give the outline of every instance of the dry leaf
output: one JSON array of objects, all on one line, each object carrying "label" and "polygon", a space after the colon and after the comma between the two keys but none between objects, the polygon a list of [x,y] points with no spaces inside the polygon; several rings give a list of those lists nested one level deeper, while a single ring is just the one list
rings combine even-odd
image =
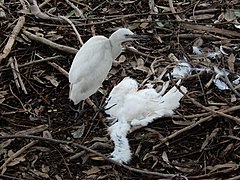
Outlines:
[{"label": "dry leaf", "polygon": [[95,157],[91,157],[92,160],[101,161],[105,160],[104,159],[104,158],[97,156]]},{"label": "dry leaf", "polygon": [[43,137],[46,138],[52,139],[52,137],[51,133],[47,130],[43,131]]},{"label": "dry leaf", "polygon": [[232,9],[226,9],[226,13],[224,15],[224,19],[229,22],[234,20],[236,17],[234,13],[234,10]]},{"label": "dry leaf", "polygon": [[172,122],[177,125],[181,125],[186,126],[190,125],[194,122],[187,120],[181,120],[183,121],[179,120],[176,120],[172,119]]},{"label": "dry leaf", "polygon": [[0,104],[4,102],[5,98],[5,95],[9,94],[6,92],[8,91],[0,91]]},{"label": "dry leaf", "polygon": [[46,166],[43,164],[41,169],[43,173],[48,173],[50,171],[50,167],[48,166]]},{"label": "dry leaf", "polygon": [[85,125],[83,123],[79,128],[79,129],[75,131],[72,133],[71,133],[73,136],[73,138],[77,138],[75,139],[80,138],[81,138],[83,134],[85,129]]},{"label": "dry leaf", "polygon": [[210,140],[212,140],[217,134],[219,130],[219,128],[217,128],[213,130],[209,136],[207,136],[201,147],[201,151],[202,150],[209,144]]},{"label": "dry leaf", "polygon": [[233,53],[231,53],[227,60],[228,64],[228,67],[231,72],[235,72],[234,71],[235,57]]},{"label": "dry leaf", "polygon": [[36,175],[36,176],[44,178],[49,178],[49,175],[46,173],[41,172],[35,169],[33,170],[29,170]]},{"label": "dry leaf", "polygon": [[17,157],[12,160],[12,161],[7,164],[7,166],[14,166],[20,163],[20,162],[24,162],[26,159],[25,160],[25,155],[23,155],[18,157]]},{"label": "dry leaf", "polygon": [[169,165],[170,165],[168,157],[166,152],[164,151],[163,150],[162,157],[163,161],[167,163]]},{"label": "dry leaf", "polygon": [[122,55],[118,58],[118,61],[116,62],[122,63],[126,61],[126,56]]},{"label": "dry leaf", "polygon": [[95,174],[101,171],[98,167],[95,166],[90,169],[86,171],[81,171],[84,173],[88,175]]},{"label": "dry leaf", "polygon": [[57,77],[51,76],[45,76],[45,79],[49,80],[53,86],[54,85],[56,88],[59,84],[59,83],[56,78]]},{"label": "dry leaf", "polygon": [[203,44],[203,39],[200,37],[196,39],[193,45],[193,46],[197,47],[201,47]]},{"label": "dry leaf", "polygon": [[200,15],[191,16],[190,19],[193,20],[204,20],[211,19],[216,15],[214,14],[198,14]]},{"label": "dry leaf", "polygon": [[55,180],[62,180],[61,176],[59,175],[57,175],[53,176],[57,179]]}]

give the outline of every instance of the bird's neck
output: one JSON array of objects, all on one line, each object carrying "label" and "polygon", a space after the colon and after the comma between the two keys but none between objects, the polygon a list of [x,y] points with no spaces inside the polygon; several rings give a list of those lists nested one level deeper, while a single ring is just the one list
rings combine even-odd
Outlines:
[{"label": "bird's neck", "polygon": [[112,56],[114,60],[121,54],[122,50],[121,42],[120,42],[113,37],[110,37],[109,40],[111,46]]},{"label": "bird's neck", "polygon": [[120,55],[122,51],[122,47],[121,43],[115,43],[117,42],[112,43],[110,40],[111,46],[112,56],[114,60]]}]

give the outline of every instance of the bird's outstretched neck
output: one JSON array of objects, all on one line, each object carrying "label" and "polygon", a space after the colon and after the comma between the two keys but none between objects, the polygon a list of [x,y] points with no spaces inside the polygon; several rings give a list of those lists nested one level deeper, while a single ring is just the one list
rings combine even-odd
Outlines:
[{"label": "bird's outstretched neck", "polygon": [[113,59],[114,61],[121,53],[122,49],[121,42],[117,41],[115,37],[110,36],[109,41],[111,46],[111,50]]}]

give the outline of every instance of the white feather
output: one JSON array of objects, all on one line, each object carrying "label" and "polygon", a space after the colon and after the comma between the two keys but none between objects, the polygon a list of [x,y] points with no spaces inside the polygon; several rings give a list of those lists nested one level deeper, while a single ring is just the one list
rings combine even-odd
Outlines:
[{"label": "white feather", "polygon": [[110,136],[114,143],[115,147],[114,146],[114,151],[111,153],[112,157],[112,159],[120,163],[126,163],[130,161],[132,153],[131,152],[129,144],[127,137],[126,137],[128,132],[130,129],[130,125],[127,123],[120,122],[116,122],[115,124],[110,127],[109,128]]}]

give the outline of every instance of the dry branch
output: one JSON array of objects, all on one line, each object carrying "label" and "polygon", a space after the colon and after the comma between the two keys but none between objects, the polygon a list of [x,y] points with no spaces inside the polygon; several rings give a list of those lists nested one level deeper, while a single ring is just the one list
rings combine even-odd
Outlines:
[{"label": "dry branch", "polygon": [[68,72],[58,65],[56,63],[52,62],[46,62],[52,66],[60,72],[66,77],[68,78]]},{"label": "dry branch", "polygon": [[154,149],[158,148],[162,144],[165,143],[179,135],[193,128],[202,123],[210,120],[214,118],[213,117],[217,114],[222,114],[234,111],[238,111],[240,110],[240,106],[235,106],[233,107],[232,107],[228,109],[219,111],[214,111],[217,113],[212,115],[210,115],[208,116],[200,119],[199,121],[195,122],[194,123],[179,130],[175,132],[169,136],[165,137],[166,138],[161,139],[161,144],[160,144],[157,145],[152,148]]},{"label": "dry branch", "polygon": [[16,39],[16,37],[17,37],[25,22],[25,18],[26,17],[23,16],[19,17],[18,21],[11,34],[5,47],[3,51],[0,55],[0,65],[2,61],[2,60],[6,58],[9,54],[11,51],[13,45]]},{"label": "dry branch", "polygon": [[18,89],[19,88],[21,87],[21,88],[25,94],[28,94],[24,84],[21,77],[18,67],[17,60],[14,58],[10,57],[9,60],[10,65],[13,73],[14,80]]},{"label": "dry branch", "polygon": [[81,10],[71,2],[69,0],[65,0],[67,4],[69,4],[74,10],[77,17],[82,17],[80,18],[85,19],[85,16],[83,15],[83,11]]},{"label": "dry branch", "polygon": [[174,7],[172,0],[168,0],[170,9],[171,11],[175,16],[178,22],[179,20],[179,22],[182,21],[183,21],[177,13]]},{"label": "dry branch", "polygon": [[[18,68],[20,68],[32,65],[39,63],[50,61],[55,60],[65,60],[64,56],[59,55],[55,56],[46,58],[41,58],[43,59],[33,61],[18,65]],[[1,70],[0,68],[0,72],[11,70],[11,68],[2,68]]]},{"label": "dry branch", "polygon": [[67,18],[64,16],[60,16],[60,17],[69,23],[72,27],[81,45],[83,46],[84,43],[83,42],[80,35],[75,26],[72,22],[72,21]]},{"label": "dry branch", "polygon": [[23,32],[29,39],[40,42],[49,46],[55,49],[66,52],[72,54],[76,54],[78,50],[74,48],[58,44],[51,41],[45,38],[40,37],[29,32],[25,30],[23,30]]},{"label": "dry branch", "polygon": [[77,143],[74,143],[70,141],[59,140],[50,138],[46,138],[38,136],[28,135],[11,135],[7,136],[0,136],[0,140],[3,139],[21,138],[26,139],[32,139],[44,141],[47,141],[59,144],[71,144],[76,147],[78,147],[86,151],[94,154],[113,164],[118,166],[123,167],[126,169],[137,173],[151,175],[159,177],[172,178],[177,177],[181,177],[185,179],[187,179],[187,177],[179,175],[173,174],[167,174],[156,172],[146,170],[142,170],[135,168],[133,168],[123,164],[117,162],[98,152],[87,147]]},{"label": "dry branch", "polygon": [[238,38],[240,37],[240,33],[233,31],[225,29],[215,28],[217,27],[212,27],[201,25],[197,25],[182,23],[182,26],[187,29],[189,29],[196,30],[201,32],[205,31],[206,32],[215,33],[223,36],[232,37],[238,37]]},{"label": "dry branch", "polygon": [[14,159],[20,155],[25,151],[37,143],[39,141],[33,141],[31,142],[20,149],[9,157],[0,168],[0,170],[2,170],[1,174],[5,174],[3,173],[8,169],[6,168],[9,163]]}]

